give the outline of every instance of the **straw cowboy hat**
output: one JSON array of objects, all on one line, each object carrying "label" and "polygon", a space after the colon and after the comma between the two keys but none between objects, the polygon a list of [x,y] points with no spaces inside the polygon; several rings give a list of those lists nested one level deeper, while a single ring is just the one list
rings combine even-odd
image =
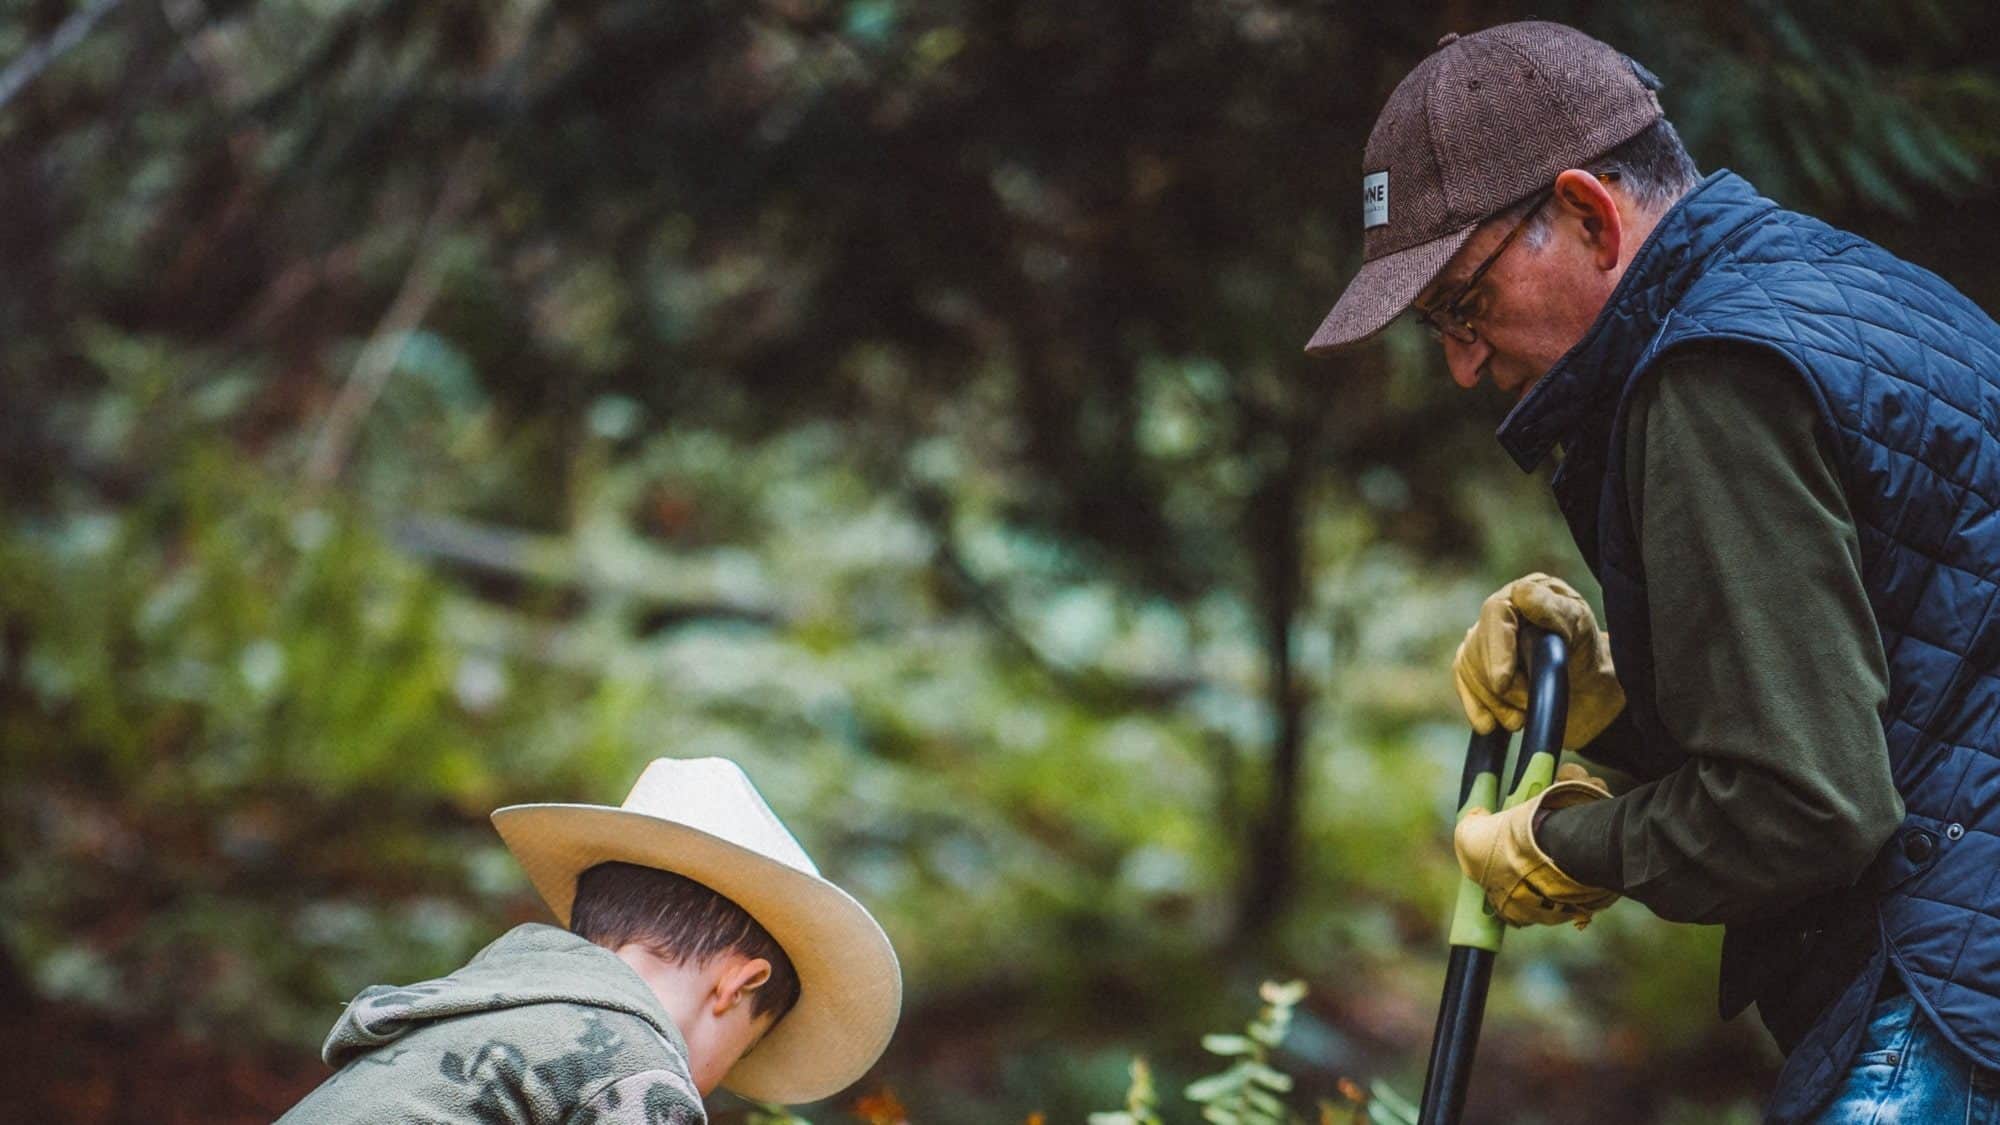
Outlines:
[{"label": "straw cowboy hat", "polygon": [[801,992],[796,1004],[724,1078],[723,1085],[749,1098],[786,1105],[827,1098],[857,1080],[881,1055],[899,1018],[901,973],[888,937],[863,906],[824,878],[737,765],[724,759],[659,759],[647,766],[621,807],[574,804],[530,804],[501,808],[491,815],[496,828],[556,917],[567,926],[579,874],[600,862],[621,861],[681,874],[707,886],[745,908],[783,948],[797,971]]}]

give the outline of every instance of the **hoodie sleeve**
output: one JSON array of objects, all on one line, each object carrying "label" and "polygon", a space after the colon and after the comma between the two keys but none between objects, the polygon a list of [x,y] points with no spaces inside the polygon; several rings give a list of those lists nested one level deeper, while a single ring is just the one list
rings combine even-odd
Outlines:
[{"label": "hoodie sleeve", "polygon": [[633,1074],[605,1084],[564,1119],[564,1125],[706,1125],[707,1120],[702,1100],[685,1075],[665,1068]]}]

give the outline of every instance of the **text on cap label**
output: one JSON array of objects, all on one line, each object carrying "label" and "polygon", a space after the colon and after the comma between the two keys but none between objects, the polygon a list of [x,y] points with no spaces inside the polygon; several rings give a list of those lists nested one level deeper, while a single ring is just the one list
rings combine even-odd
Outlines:
[{"label": "text on cap label", "polygon": [[1363,180],[1362,205],[1364,230],[1389,224],[1389,172],[1383,171],[1365,175]]}]

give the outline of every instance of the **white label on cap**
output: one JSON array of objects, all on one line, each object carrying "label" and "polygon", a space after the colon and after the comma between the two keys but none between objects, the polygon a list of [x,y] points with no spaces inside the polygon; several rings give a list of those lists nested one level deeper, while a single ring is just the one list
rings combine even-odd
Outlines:
[{"label": "white label on cap", "polygon": [[1389,224],[1389,172],[1383,171],[1365,175],[1363,182],[1363,220],[1364,230]]}]

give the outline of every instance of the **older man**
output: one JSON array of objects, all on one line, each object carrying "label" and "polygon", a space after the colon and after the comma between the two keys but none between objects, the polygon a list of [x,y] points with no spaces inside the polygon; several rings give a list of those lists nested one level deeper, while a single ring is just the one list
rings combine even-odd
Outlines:
[{"label": "older man", "polygon": [[2000,1121],[2000,441],[2000,327],[1941,279],[1857,237],[1780,208],[1728,171],[1699,179],[1642,66],[1572,28],[1530,21],[1445,40],[1396,88],[1370,136],[1363,167],[1364,264],[1307,348],[1316,355],[1361,342],[1407,311],[1435,334],[1459,386],[1488,380],[1519,398],[1497,436],[1524,471],[1561,450],[1551,488],[1587,565],[1605,590],[1606,634],[1571,587],[1540,574],[1511,583],[1489,599],[1453,666],[1458,693],[1475,727],[1519,726],[1525,693],[1513,639],[1520,620],[1563,631],[1573,645],[1572,716],[1565,742],[1642,780],[1615,798],[1594,782],[1563,782],[1529,805],[1460,823],[1459,860],[1510,923],[1578,920],[1622,894],[1673,920],[1727,924],[1719,996],[1725,1018],[1753,1003],[1788,1057],[1768,1109],[1771,1121]]}]

